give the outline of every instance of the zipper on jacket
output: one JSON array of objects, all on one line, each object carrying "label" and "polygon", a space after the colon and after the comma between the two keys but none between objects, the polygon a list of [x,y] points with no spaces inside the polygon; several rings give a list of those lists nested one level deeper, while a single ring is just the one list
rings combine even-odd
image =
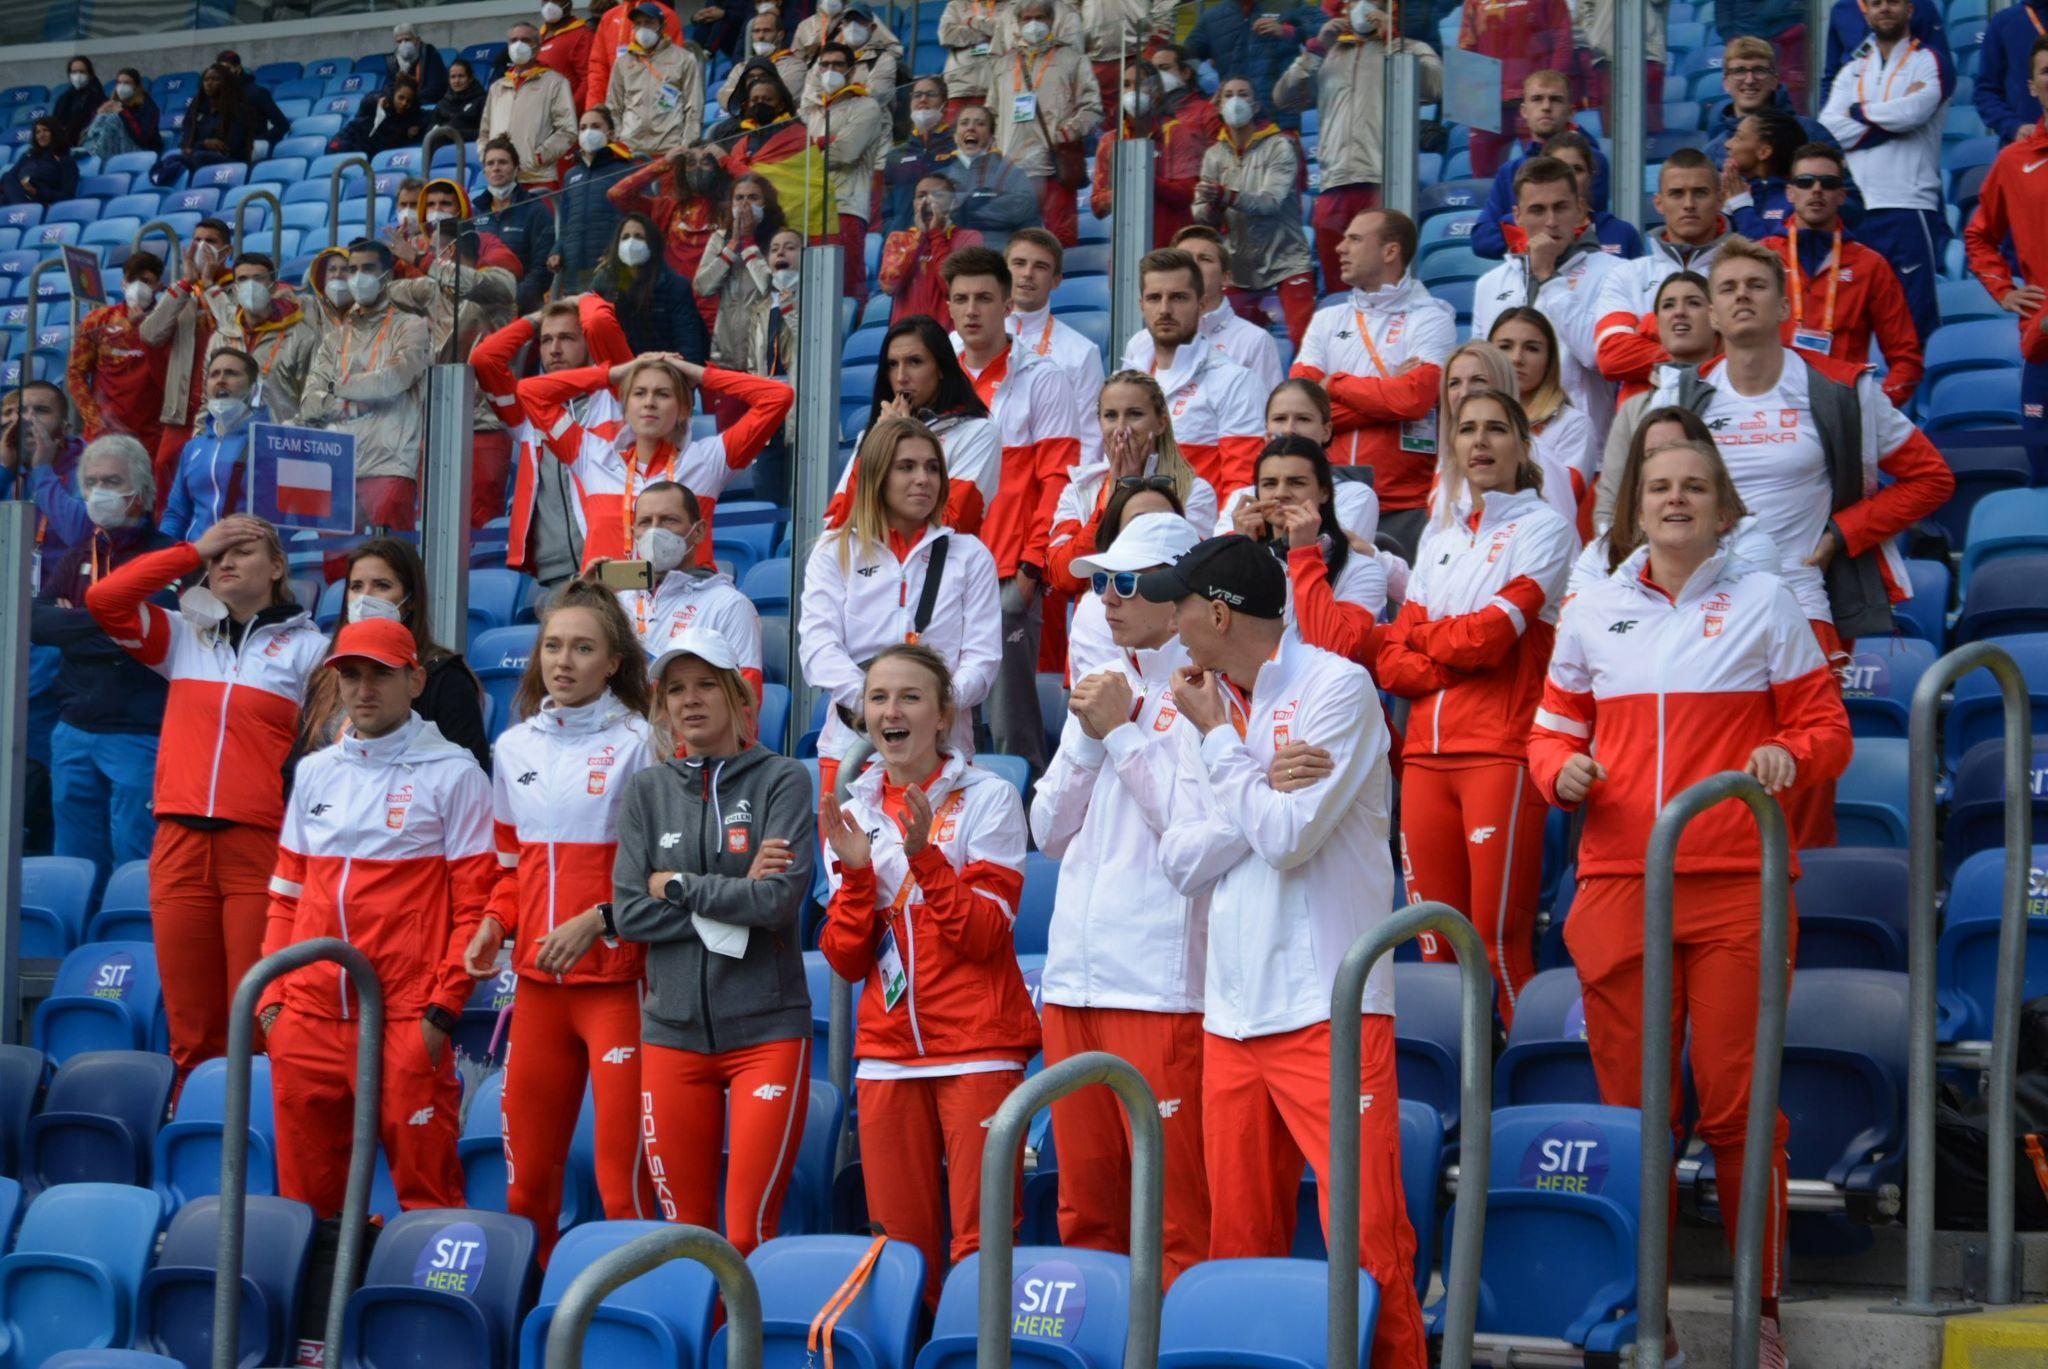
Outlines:
[{"label": "zipper on jacket", "polygon": [[[921,1057],[925,1055],[917,1014],[916,1001],[916,949],[910,913],[910,902],[906,901],[904,909],[900,915],[903,931],[903,941],[908,949],[908,957],[905,963],[906,992],[908,1015],[915,1051]],[[906,879],[915,878],[906,871]]]},{"label": "zipper on jacket", "polygon": [[231,697],[238,678],[242,659],[242,649],[246,647],[254,629],[253,623],[250,629],[244,632],[240,645],[231,652],[233,667],[224,682],[224,689],[220,698],[216,744],[209,780],[209,791],[206,808],[206,817],[215,816],[220,768],[225,742]]},{"label": "zipper on jacket", "polygon": [[[708,972],[711,952],[700,943],[699,962],[699,986],[706,1039],[706,1052],[714,1055],[718,1053],[711,1003]],[[716,772],[709,765],[704,769],[705,801],[700,818],[700,852],[704,866],[708,869],[713,853],[720,848],[704,840],[704,821],[712,815],[716,802]]]}]

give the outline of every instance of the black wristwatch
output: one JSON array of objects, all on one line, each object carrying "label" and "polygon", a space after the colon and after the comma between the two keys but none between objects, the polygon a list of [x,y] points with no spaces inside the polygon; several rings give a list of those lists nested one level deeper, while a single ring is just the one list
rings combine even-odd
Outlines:
[{"label": "black wristwatch", "polygon": [[679,905],[684,901],[684,886],[678,876],[671,876],[664,886],[664,896],[667,901]]},{"label": "black wristwatch", "polygon": [[429,1004],[423,1011],[422,1016],[424,1020],[446,1034],[452,1036],[459,1024],[459,1020],[457,1016],[438,1004]]},{"label": "black wristwatch", "polygon": [[607,901],[595,905],[601,916],[602,936],[608,942],[615,942],[619,939],[615,921],[613,904]]}]

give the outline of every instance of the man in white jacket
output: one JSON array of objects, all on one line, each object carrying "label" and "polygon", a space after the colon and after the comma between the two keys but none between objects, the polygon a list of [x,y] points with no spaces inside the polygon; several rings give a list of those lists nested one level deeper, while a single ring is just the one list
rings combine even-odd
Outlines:
[{"label": "man in white jacket", "polygon": [[[1286,576],[1271,552],[1233,533],[1201,542],[1173,565],[1143,576],[1136,587],[1143,599],[1175,605],[1177,630],[1192,663],[1173,676],[1174,703],[1187,723],[1173,806],[1174,821],[1161,836],[1160,855],[1167,877],[1184,896],[1209,898],[1203,1096],[1206,1162],[1219,1181],[1212,1193],[1211,1259],[1285,1256],[1292,1243],[1297,1192],[1304,1159],[1316,1170],[1324,1203],[1328,1199],[1330,1033],[1352,1024],[1331,1022],[1336,967],[1353,943],[1392,913],[1394,882],[1388,842],[1391,787],[1387,729],[1367,672],[1339,656],[1309,646],[1285,630]],[[1378,1283],[1380,1303],[1370,1358],[1376,1369],[1424,1369],[1428,1352],[1414,1282],[1415,1237],[1402,1200],[1391,961],[1383,958],[1370,975],[1362,1002],[1360,1265]],[[1300,743],[1328,758],[1297,778]]]}]

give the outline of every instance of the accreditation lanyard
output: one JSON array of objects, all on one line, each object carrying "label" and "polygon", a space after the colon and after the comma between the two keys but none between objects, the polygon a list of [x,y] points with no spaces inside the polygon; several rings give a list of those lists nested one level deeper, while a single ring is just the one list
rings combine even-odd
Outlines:
[{"label": "accreditation lanyard", "polygon": [[1372,338],[1361,311],[1354,307],[1354,316],[1361,340],[1366,349],[1373,364],[1383,379],[1391,378],[1391,372],[1384,362]]},{"label": "accreditation lanyard", "polygon": [[[1825,264],[1828,274],[1823,316],[1818,331],[1831,336],[1841,275],[1842,233],[1838,222],[1833,234],[1831,253]],[[1791,310],[1795,328],[1802,331],[1806,329],[1803,299],[1805,286],[1798,251],[1798,225],[1794,223],[1788,227]]]},{"label": "accreditation lanyard", "polygon": [[1036,76],[1027,83],[1025,73],[1025,60],[1023,51],[1019,48],[1013,54],[1014,77],[1018,90],[1035,93],[1038,86],[1043,80],[1054,58],[1054,50],[1049,45],[1039,65]]},{"label": "accreditation lanyard", "polygon": [[[1880,94],[1880,101],[1888,101],[1891,86],[1905,66],[1918,45],[1917,39],[1909,38],[1906,51],[1885,81]],[[1857,82],[1857,101],[1859,105],[1866,103],[1864,76],[1868,69],[1867,65],[1859,70]],[[2040,22],[2029,9],[2029,17],[2034,19],[2035,26],[2040,29]],[[1877,56],[1875,47],[1872,55]],[[1880,55],[1879,62],[1882,67],[1882,59]]]},{"label": "accreditation lanyard", "polygon": [[[365,372],[372,372],[376,370],[383,343],[397,316],[397,311],[394,307],[387,309],[386,317],[371,342],[369,357],[365,367]],[[349,355],[355,330],[345,328],[340,360],[339,377],[345,381],[352,376],[349,366]]]}]

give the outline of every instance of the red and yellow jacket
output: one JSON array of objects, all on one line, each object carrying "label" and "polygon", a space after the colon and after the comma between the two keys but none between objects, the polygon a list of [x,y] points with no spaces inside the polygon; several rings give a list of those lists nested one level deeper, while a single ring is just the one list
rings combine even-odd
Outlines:
[{"label": "red and yellow jacket", "polygon": [[1149,137],[1155,143],[1154,247],[1168,247],[1175,233],[1192,224],[1192,202],[1204,154],[1220,129],[1220,119],[1211,101],[1193,93],[1172,111],[1162,116],[1150,131],[1140,131],[1128,115],[1121,116],[1120,130],[1115,137],[1105,135],[1098,146],[1094,164],[1089,204],[1097,218],[1107,218],[1111,211],[1114,186],[1114,149],[1119,138]]},{"label": "red and yellow jacket", "polygon": [[67,366],[66,389],[79,413],[84,439],[90,441],[109,431],[136,434],[153,451],[156,444],[170,348],[148,344],[140,333],[141,319],[131,315],[126,303],[114,303],[94,310],[85,317],[74,339]]},{"label": "red and yellow jacket", "polygon": [[1874,335],[1888,364],[1881,388],[1894,405],[1903,406],[1912,398],[1925,371],[1920,340],[1899,279],[1883,256],[1863,245],[1843,238],[1838,272],[1831,252],[1811,278],[1794,258],[1794,241],[1786,234],[1765,239],[1761,245],[1777,253],[1800,284],[1798,312],[1781,327],[1781,342],[1792,347],[1802,330],[1831,331],[1829,357],[1859,366],[1868,364]]}]

